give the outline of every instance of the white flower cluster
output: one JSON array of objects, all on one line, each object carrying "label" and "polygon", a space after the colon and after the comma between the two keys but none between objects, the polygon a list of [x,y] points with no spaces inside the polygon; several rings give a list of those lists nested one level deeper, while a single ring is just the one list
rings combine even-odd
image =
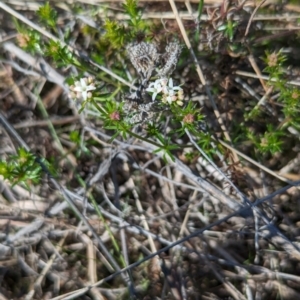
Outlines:
[{"label": "white flower cluster", "polygon": [[166,79],[168,78],[160,78],[155,81],[156,82],[151,82],[146,90],[148,92],[152,93],[152,101],[154,101],[158,95],[161,95],[161,102],[170,104],[175,103],[180,106],[184,105],[183,104],[184,95],[183,90],[180,86],[174,86],[173,84],[173,80],[172,78]]},{"label": "white flower cluster", "polygon": [[[182,49],[182,45],[175,41],[167,44],[163,53],[160,53],[156,44],[147,42],[133,43],[130,44],[126,47],[128,55],[132,64],[140,76],[139,88],[124,98],[125,104],[123,107],[124,112],[128,115],[127,121],[132,124],[141,124],[155,119],[156,113],[162,108],[157,103],[156,99],[170,105],[174,105],[183,106],[184,93],[183,90],[180,86],[174,86],[171,76],[172,73],[176,67]],[[154,81],[150,81],[152,77],[159,78]],[[152,97],[152,102],[149,98],[148,92]]]},{"label": "white flower cluster", "polygon": [[71,98],[76,99],[83,99],[83,101],[86,101],[87,99],[92,97],[92,93],[91,92],[96,89],[95,84],[94,86],[93,78],[89,77],[90,78],[81,78],[80,81],[77,81],[73,84],[75,85],[70,86]]}]

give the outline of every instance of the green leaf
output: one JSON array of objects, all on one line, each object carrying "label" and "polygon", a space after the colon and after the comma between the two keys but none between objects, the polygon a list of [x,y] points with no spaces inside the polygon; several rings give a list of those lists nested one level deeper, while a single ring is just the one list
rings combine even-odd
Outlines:
[{"label": "green leaf", "polygon": [[20,47],[26,51],[32,54],[37,54],[35,53],[42,54],[43,52],[41,46],[43,43],[41,39],[41,37],[39,33],[33,30],[25,30],[20,27],[22,29],[18,30],[19,34],[17,37],[17,40]]},{"label": "green leaf", "polygon": [[42,22],[46,25],[47,25],[54,29],[56,28],[57,19],[57,15],[56,11],[51,8],[49,2],[47,2],[42,6],[41,6],[37,12],[37,14]]},{"label": "green leaf", "polygon": [[70,134],[70,139],[71,141],[76,143],[77,144],[81,143],[80,142],[80,135],[79,131],[72,131]]},{"label": "green leaf", "polygon": [[135,18],[139,15],[139,11],[137,5],[137,1],[135,0],[126,0],[124,4],[123,5],[124,8],[126,12],[131,18]]},{"label": "green leaf", "polygon": [[105,38],[107,39],[114,48],[118,48],[123,46],[124,44],[124,39],[127,34],[124,26],[120,25],[115,21],[111,21],[107,19],[105,22],[104,26],[106,30]]},{"label": "green leaf", "polygon": [[74,65],[79,67],[81,65],[74,55],[68,48],[67,46],[62,46],[60,42],[58,41],[50,40],[49,43],[46,48],[45,55],[50,57],[60,66],[65,66]]}]

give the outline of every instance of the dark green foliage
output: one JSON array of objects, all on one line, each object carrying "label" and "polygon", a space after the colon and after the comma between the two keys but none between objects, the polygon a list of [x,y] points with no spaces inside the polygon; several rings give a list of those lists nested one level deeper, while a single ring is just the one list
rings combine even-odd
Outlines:
[{"label": "dark green foliage", "polygon": [[53,29],[57,28],[56,27],[57,19],[57,12],[51,8],[51,7],[48,1],[42,6],[41,6],[37,12],[37,14],[39,17],[41,22]]},{"label": "dark green foliage", "polygon": [[[21,183],[25,185],[29,189],[32,184],[38,184],[41,178],[42,173],[42,169],[40,165],[37,161],[35,156],[29,152],[22,148],[19,148],[16,155],[10,155],[7,160],[0,160],[0,173],[4,178],[8,180],[14,185]],[[47,164],[46,160],[42,162]]]}]

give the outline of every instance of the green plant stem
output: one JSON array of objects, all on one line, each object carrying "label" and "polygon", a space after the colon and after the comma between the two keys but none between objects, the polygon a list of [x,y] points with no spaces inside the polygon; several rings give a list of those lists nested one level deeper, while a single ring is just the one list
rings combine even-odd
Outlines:
[{"label": "green plant stem", "polygon": [[109,114],[100,106],[99,106],[97,102],[92,98],[91,101],[91,103],[95,106],[98,111],[106,116]]},{"label": "green plant stem", "polygon": [[158,147],[159,148],[160,148],[164,145],[161,145],[153,141],[139,135],[129,130],[126,130],[127,133],[132,136],[138,139],[151,144],[154,146]]}]

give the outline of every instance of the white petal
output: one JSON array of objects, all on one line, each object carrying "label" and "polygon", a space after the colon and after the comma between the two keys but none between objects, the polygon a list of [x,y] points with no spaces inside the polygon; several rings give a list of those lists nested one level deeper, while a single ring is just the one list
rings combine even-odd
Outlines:
[{"label": "white petal", "polygon": [[84,101],[87,100],[87,91],[82,91],[82,97]]},{"label": "white petal", "polygon": [[154,88],[155,83],[153,82],[151,82],[148,87],[149,88],[151,88],[153,86]]},{"label": "white petal", "polygon": [[73,88],[73,91],[81,93],[82,91],[82,87],[81,86],[77,86]]},{"label": "white petal", "polygon": [[166,100],[170,105],[172,102],[172,98],[173,97],[169,96],[167,98],[166,96]]},{"label": "white petal", "polygon": [[153,93],[152,96],[152,101],[154,101],[157,95],[157,93]]},{"label": "white petal", "polygon": [[151,93],[155,92],[155,88],[149,88],[149,86],[146,90],[147,92],[151,92]]},{"label": "white petal", "polygon": [[166,87],[167,83],[168,83],[168,79],[166,78],[162,78],[161,77],[160,82],[163,87]]},{"label": "white petal", "polygon": [[175,90],[181,90],[181,87],[177,86],[176,86],[171,89]]},{"label": "white petal", "polygon": [[85,88],[87,87],[87,84],[85,78],[81,78],[80,81],[82,87]]},{"label": "white petal", "polygon": [[86,89],[89,91],[95,90],[97,88],[95,86],[91,85],[89,85],[89,87],[88,85]]},{"label": "white petal", "polygon": [[173,90],[169,90],[168,93],[169,91],[169,96],[174,96],[174,94],[175,94]]}]

